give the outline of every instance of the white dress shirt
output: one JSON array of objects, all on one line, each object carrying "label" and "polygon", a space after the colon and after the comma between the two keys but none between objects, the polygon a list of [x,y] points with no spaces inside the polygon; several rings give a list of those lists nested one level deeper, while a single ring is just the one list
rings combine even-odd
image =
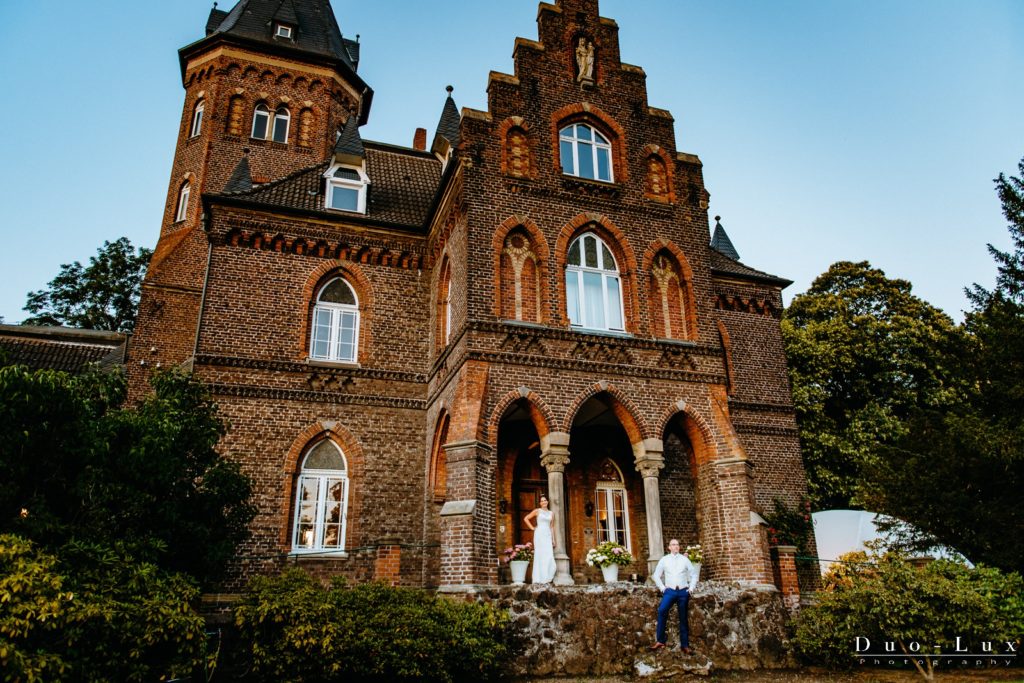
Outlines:
[{"label": "white dress shirt", "polygon": [[653,573],[653,578],[659,589],[663,592],[668,588],[679,589],[685,587],[692,593],[697,583],[697,577],[692,564],[684,553],[664,555],[659,561]]}]

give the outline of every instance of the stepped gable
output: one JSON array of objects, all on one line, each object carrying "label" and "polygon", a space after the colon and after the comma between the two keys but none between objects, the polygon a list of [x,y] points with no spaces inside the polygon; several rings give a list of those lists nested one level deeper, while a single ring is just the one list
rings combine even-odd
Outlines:
[{"label": "stepped gable", "polygon": [[425,225],[440,179],[440,162],[430,154],[407,148],[366,141],[362,144],[366,155],[366,172],[370,180],[369,198],[366,214],[354,214],[326,209],[324,195],[324,175],[331,162],[323,162],[296,172],[286,177],[254,188],[246,192],[224,193],[220,195],[243,199],[258,205],[284,207],[336,217],[350,217],[413,227]]}]

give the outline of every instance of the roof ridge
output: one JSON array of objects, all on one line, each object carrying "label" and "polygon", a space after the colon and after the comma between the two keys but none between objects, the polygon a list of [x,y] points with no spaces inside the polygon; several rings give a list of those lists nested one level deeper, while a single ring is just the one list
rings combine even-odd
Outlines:
[{"label": "roof ridge", "polygon": [[323,166],[326,167],[330,165],[330,161],[322,161],[315,164],[296,170],[289,174],[262,184],[254,185],[252,189],[240,192],[227,192],[213,193],[225,196],[242,196],[251,195],[263,190],[269,189]]}]

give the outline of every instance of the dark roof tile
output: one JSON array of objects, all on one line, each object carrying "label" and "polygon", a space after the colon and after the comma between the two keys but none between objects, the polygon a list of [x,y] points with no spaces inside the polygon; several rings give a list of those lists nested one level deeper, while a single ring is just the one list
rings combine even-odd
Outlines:
[{"label": "dark roof tile", "polygon": [[231,175],[223,190],[225,193],[244,192],[253,189],[253,181],[247,155],[243,155],[236,166]]},{"label": "dark roof tile", "polygon": [[57,327],[0,325],[0,358],[7,363],[25,365],[33,369],[52,369],[75,373],[82,372],[94,364],[104,370],[124,363],[127,334],[120,333]]},{"label": "dark roof tile", "polygon": [[711,268],[713,273],[723,274],[775,284],[784,288],[793,283],[790,280],[748,267],[737,260],[730,258],[711,246],[709,250]]}]

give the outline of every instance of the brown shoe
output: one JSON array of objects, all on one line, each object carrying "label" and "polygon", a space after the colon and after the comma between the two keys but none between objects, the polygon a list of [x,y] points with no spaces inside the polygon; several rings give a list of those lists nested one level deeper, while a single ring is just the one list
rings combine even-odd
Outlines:
[{"label": "brown shoe", "polygon": [[691,648],[687,647],[682,647],[681,650],[683,654],[688,656],[692,654],[692,652]]},{"label": "brown shoe", "polygon": [[656,642],[649,648],[653,651],[655,651],[666,647],[666,643]]}]

